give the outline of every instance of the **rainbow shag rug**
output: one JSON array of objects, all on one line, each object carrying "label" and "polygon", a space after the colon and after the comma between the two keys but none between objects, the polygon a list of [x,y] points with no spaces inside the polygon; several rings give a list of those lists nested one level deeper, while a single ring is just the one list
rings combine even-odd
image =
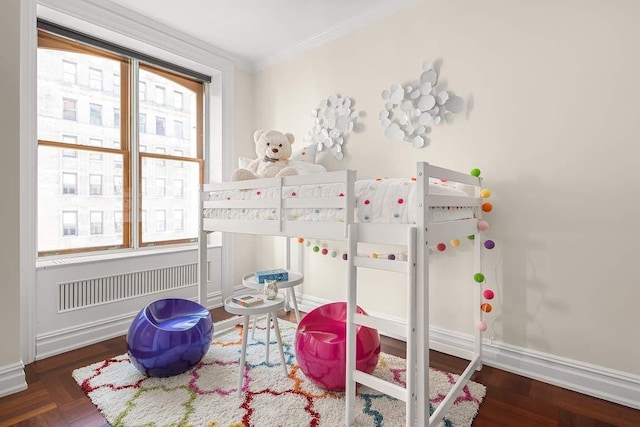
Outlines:
[{"label": "rainbow shag rug", "polygon": [[[265,328],[256,330],[255,337],[247,346],[247,366],[242,397],[236,396],[241,342],[241,326],[215,337],[209,352],[197,366],[183,374],[167,378],[148,378],[138,372],[125,354],[75,370],[73,377],[112,426],[201,426],[212,427],[261,426],[344,426],[345,403],[343,394],[325,391],[308,380],[297,364],[294,351],[295,324],[279,320],[289,375],[285,377],[281,366],[274,333],[270,333],[270,365],[265,364]],[[361,385],[358,390],[356,426],[405,426],[405,403]],[[486,391],[483,385],[469,381],[443,420],[444,426],[470,426]],[[374,375],[405,385],[405,359],[381,353]],[[433,410],[442,400],[458,376],[430,368],[430,405]]]}]

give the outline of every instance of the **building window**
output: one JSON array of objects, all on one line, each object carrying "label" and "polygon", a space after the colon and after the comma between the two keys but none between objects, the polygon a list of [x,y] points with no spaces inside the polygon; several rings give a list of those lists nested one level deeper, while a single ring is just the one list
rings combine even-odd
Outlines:
[{"label": "building window", "polygon": [[94,235],[99,234],[103,234],[103,211],[90,211],[90,234]]},{"label": "building window", "polygon": [[75,195],[77,194],[77,174],[75,173],[66,172],[62,174],[62,194]]},{"label": "building window", "polygon": [[[166,153],[166,148],[162,147],[157,147],[156,146],[155,151],[158,154],[165,155]],[[166,164],[166,160],[163,158],[159,158],[161,159],[156,159],[156,164],[161,167],[164,167]]]},{"label": "building window", "polygon": [[123,185],[123,181],[122,176],[116,175],[113,178],[114,182],[114,186],[113,191],[115,196],[120,196],[122,195]]},{"label": "building window", "polygon": [[93,174],[89,176],[89,194],[93,196],[103,195],[102,194],[102,175],[99,175]]},{"label": "building window", "polygon": [[166,231],[166,211],[164,210],[156,210],[155,213],[156,232],[162,232]]},{"label": "building window", "polygon": [[63,98],[63,119],[68,120],[77,121],[77,100],[68,98]]},{"label": "building window", "polygon": [[180,179],[174,179],[174,187],[173,185],[174,193],[174,197],[178,198],[182,198],[184,195],[184,180]]},{"label": "building window", "polygon": [[100,126],[102,126],[102,105],[90,103],[90,124]]},{"label": "building window", "polygon": [[183,127],[183,122],[181,121],[176,121],[178,120],[174,121],[174,136],[177,138],[182,139],[184,138]]},{"label": "building window", "polygon": [[165,118],[161,117],[156,117],[156,135],[164,135],[166,134],[165,123]]},{"label": "building window", "polygon": [[160,86],[156,86],[155,89],[155,102],[160,105],[164,105],[165,103],[166,91],[164,87]]},{"label": "building window", "polygon": [[174,211],[174,230],[177,231],[184,231],[184,211],[181,209],[177,209],[175,210]]},{"label": "building window", "polygon": [[146,101],[147,97],[146,95],[147,91],[147,87],[146,82],[139,81],[139,100],[142,101]]},{"label": "building window", "polygon": [[113,85],[112,83],[113,94],[117,96],[120,96],[121,92],[121,82],[120,75],[118,74],[113,74]]},{"label": "building window", "polygon": [[94,68],[89,68],[89,85],[90,89],[102,91],[103,87],[102,74],[102,70],[101,70]]},{"label": "building window", "polygon": [[182,92],[178,91],[174,91],[174,108],[181,110],[183,109],[183,100],[184,96]]},{"label": "building window", "polygon": [[[104,142],[100,139],[94,138],[90,138],[89,141],[89,145],[96,147],[102,147]],[[94,160],[99,161],[103,160],[103,154],[100,152],[91,152],[89,155],[90,160]]]},{"label": "building window", "polygon": [[78,236],[78,211],[62,211],[62,220],[63,236]]},{"label": "building window", "polygon": [[[177,157],[182,157],[184,156],[184,152],[183,150],[175,149],[174,152],[174,156]],[[174,162],[176,168],[184,168],[184,163],[181,161],[176,161],[178,162]]]},{"label": "building window", "polygon": [[[205,82],[127,56],[126,50],[104,50],[101,43],[92,44],[90,36],[79,41],[59,36],[41,28],[38,32],[37,72],[37,192],[38,256],[78,253],[119,249],[137,250],[149,245],[194,242],[198,239],[198,192],[186,190],[199,187],[204,170],[203,142]],[[184,232],[177,236],[174,230],[174,210],[183,210]],[[182,180],[183,198],[174,198],[173,194],[181,191],[173,185],[175,179]],[[131,92],[131,76],[137,76],[138,90]],[[181,131],[175,121],[182,121],[183,139],[173,138]],[[157,164],[166,164],[164,169],[157,168]],[[184,164],[183,169],[175,169],[178,164]],[[155,215],[158,210],[169,213]],[[131,224],[143,224],[138,229]]]},{"label": "building window", "polygon": [[121,211],[118,211],[114,212],[114,231],[117,233],[121,233],[123,230],[123,215]]},{"label": "building window", "polygon": [[166,194],[166,179],[162,178],[155,178],[155,195],[158,197],[164,197]]},{"label": "building window", "polygon": [[63,82],[66,83],[75,85],[77,82],[77,64],[71,61],[63,60]]},{"label": "building window", "polygon": [[[78,145],[77,144],[77,136],[69,135],[64,135],[63,133],[62,137],[62,141],[68,144]],[[63,157],[68,158],[77,158],[78,156],[78,151],[76,150],[62,150],[62,153]]]},{"label": "building window", "polygon": [[139,117],[138,127],[140,133],[145,133],[147,132],[146,123],[146,114],[140,114]]}]

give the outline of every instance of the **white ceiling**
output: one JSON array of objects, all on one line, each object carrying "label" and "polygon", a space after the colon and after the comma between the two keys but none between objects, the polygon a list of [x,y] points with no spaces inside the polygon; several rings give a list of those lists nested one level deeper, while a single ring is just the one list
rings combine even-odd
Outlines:
[{"label": "white ceiling", "polygon": [[265,63],[289,56],[360,27],[370,24],[420,0],[177,0],[109,0],[160,23],[171,27],[223,50],[255,67]]}]

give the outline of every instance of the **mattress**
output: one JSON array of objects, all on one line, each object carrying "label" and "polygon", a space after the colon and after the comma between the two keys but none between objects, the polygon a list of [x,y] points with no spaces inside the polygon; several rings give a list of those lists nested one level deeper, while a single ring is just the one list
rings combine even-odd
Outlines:
[{"label": "mattress", "polygon": [[[418,215],[416,190],[417,186],[415,179],[393,178],[380,179],[358,180],[355,184],[356,207],[355,212],[356,222],[369,223],[391,223],[414,224]],[[277,210],[270,208],[216,208],[214,209],[205,209],[203,213],[205,218],[220,219],[270,220],[277,220]],[[294,186],[282,187],[282,198],[309,198],[344,197],[344,184],[330,184]],[[290,221],[307,221],[344,222],[344,208],[321,208],[315,209],[297,208],[283,210],[284,219]],[[258,201],[279,198],[278,188],[265,188],[267,189],[218,191],[209,193],[209,200],[254,200]],[[430,207],[431,222],[440,222],[473,218],[473,209],[466,207],[444,207]],[[440,181],[429,181],[429,194],[461,196],[468,196],[463,190]]]}]

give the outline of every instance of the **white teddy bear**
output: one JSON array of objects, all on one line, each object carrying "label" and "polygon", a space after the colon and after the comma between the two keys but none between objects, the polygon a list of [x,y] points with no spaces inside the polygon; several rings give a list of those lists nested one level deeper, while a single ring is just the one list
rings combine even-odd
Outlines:
[{"label": "white teddy bear", "polygon": [[234,172],[231,177],[232,181],[236,181],[252,179],[297,175],[297,170],[289,165],[289,159],[292,153],[292,145],[295,139],[291,133],[284,133],[274,130],[257,130],[254,134],[255,150],[258,157],[249,164],[246,169],[239,169]]}]

